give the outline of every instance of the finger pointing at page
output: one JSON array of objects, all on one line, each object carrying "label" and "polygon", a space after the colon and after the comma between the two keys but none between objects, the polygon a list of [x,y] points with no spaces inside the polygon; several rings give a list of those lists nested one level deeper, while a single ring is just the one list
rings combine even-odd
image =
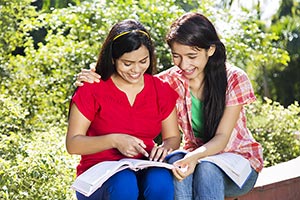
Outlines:
[{"label": "finger pointing at page", "polygon": [[145,157],[149,157],[149,155],[145,149],[143,149],[147,147],[146,146],[144,143],[138,143],[137,147],[136,145],[136,150],[140,153],[144,155]]}]

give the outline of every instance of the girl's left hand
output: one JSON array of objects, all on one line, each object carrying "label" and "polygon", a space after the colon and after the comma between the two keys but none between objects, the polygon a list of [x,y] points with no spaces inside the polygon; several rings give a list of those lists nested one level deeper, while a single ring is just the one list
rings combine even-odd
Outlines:
[{"label": "girl's left hand", "polygon": [[149,160],[153,161],[157,161],[162,162],[168,153],[169,153],[173,150],[170,148],[166,148],[162,146],[154,146],[149,156]]}]

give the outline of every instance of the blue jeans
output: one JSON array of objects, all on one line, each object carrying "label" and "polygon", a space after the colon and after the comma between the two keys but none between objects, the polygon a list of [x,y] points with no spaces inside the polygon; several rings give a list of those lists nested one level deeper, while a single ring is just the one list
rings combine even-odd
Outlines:
[{"label": "blue jeans", "polygon": [[[209,162],[202,162],[196,166],[194,173],[187,177],[183,180],[179,181],[174,178],[175,196],[175,200],[224,200],[224,197],[235,197],[240,196],[249,192],[254,186],[258,177],[258,173],[253,169],[249,177],[241,188],[238,187],[221,169],[214,164]],[[169,163],[172,163],[184,157],[181,153],[177,155],[175,155],[168,160]]]},{"label": "blue jeans", "polygon": [[172,174],[170,170],[164,168],[152,167],[137,172],[127,169],[123,170],[119,172],[114,175],[103,184],[99,189],[94,192],[91,196],[87,197],[80,193],[76,192],[77,199],[80,200],[144,200],[155,200],[159,199],[166,200],[174,200],[174,190]]}]

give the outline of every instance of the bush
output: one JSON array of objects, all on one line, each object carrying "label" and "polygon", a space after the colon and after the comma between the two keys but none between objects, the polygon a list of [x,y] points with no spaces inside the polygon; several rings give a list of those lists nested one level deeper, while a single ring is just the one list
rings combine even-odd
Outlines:
[{"label": "bush", "polygon": [[300,130],[300,108],[298,102],[296,102],[287,108],[285,108],[277,102],[274,102],[268,99],[265,99],[265,103],[259,100],[252,104],[247,108],[248,114],[247,112],[248,124],[249,130],[253,133],[254,137],[261,143],[263,147],[264,161],[264,166],[269,166],[274,165],[278,163],[287,161],[299,156],[300,156],[300,140],[298,135]]},{"label": "bush", "polygon": [[22,137],[22,135],[12,134],[8,137],[1,138],[0,149],[1,147],[1,155],[7,152],[11,152],[14,148],[17,153],[13,159],[10,157],[1,158],[0,171],[1,180],[0,181],[0,198],[4,200],[11,200],[28,199],[32,200],[41,199],[74,199],[74,194],[70,187],[70,183],[75,179],[75,164],[77,160],[66,154],[64,144],[64,136],[58,137],[57,133],[61,133],[59,129],[55,128],[49,128],[49,130],[42,132],[32,133],[32,139]]}]

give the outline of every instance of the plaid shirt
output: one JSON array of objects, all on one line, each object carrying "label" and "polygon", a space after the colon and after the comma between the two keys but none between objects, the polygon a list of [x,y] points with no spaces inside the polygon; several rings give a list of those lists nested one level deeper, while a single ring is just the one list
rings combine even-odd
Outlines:
[{"label": "plaid shirt", "polygon": [[[194,136],[191,117],[192,117],[191,110],[192,104],[188,80],[182,75],[182,71],[176,66],[155,75],[163,81],[168,82],[170,85],[179,95],[176,105],[177,109],[179,127],[183,134],[184,144],[184,150],[192,151],[203,145],[203,141]],[[233,152],[241,155],[248,159],[251,165],[256,171],[260,172],[263,167],[263,157],[262,148],[260,144],[256,142],[246,125],[246,116],[244,107],[242,107],[239,118],[228,143],[223,152]],[[251,103],[256,100],[250,80],[244,71],[239,68],[233,66],[227,65],[227,71],[228,85],[226,93],[226,106],[232,106],[241,104],[245,105]]]}]

